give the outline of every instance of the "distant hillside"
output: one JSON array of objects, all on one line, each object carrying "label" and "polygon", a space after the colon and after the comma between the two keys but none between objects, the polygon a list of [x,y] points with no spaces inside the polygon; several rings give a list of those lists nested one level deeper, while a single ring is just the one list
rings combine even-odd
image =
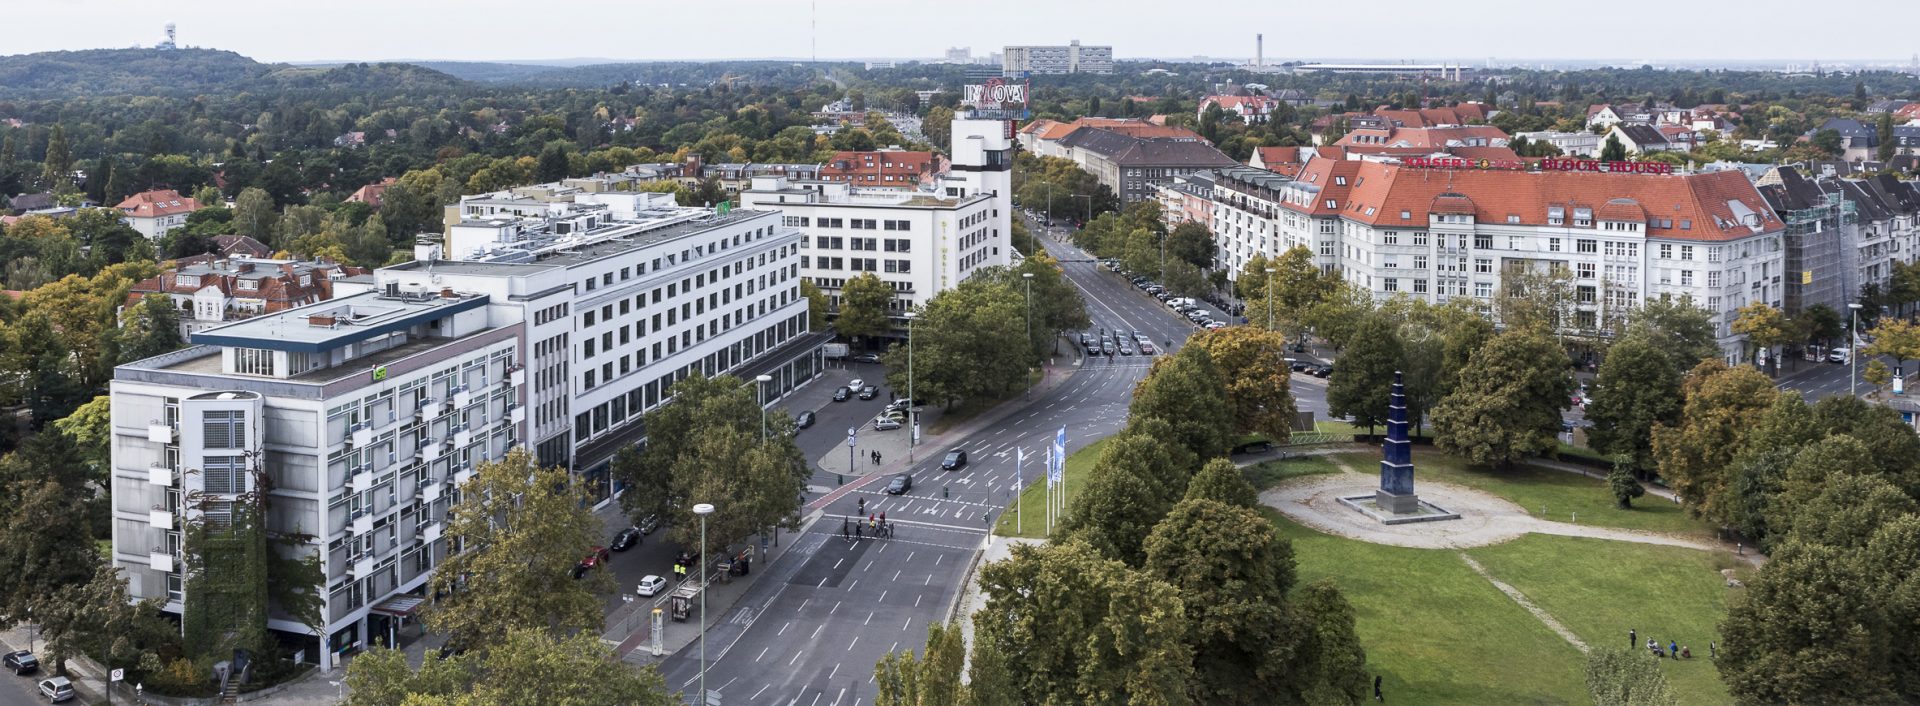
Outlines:
[{"label": "distant hillside", "polygon": [[324,68],[260,63],[231,51],[204,49],[159,50],[135,48],[53,52],[0,57],[0,98],[53,98],[98,95],[189,95],[217,92],[276,90],[386,89],[391,90],[453,90],[472,86],[467,82],[431,69],[405,64],[353,64]]},{"label": "distant hillside", "polygon": [[[508,84],[538,88],[587,88],[608,86],[625,82],[640,84],[683,84],[701,86],[723,81],[759,85],[805,85],[817,79],[820,73],[813,65],[787,61],[763,61],[668,62],[643,62],[613,63],[566,67],[544,66],[529,64],[474,62],[413,62],[417,65],[475,82]],[[857,64],[819,64],[820,69]]]},{"label": "distant hillside", "polygon": [[460,79],[478,82],[512,82],[539,74],[555,71],[557,67],[531,64],[488,62],[434,61],[414,61],[413,65],[444,73]]}]

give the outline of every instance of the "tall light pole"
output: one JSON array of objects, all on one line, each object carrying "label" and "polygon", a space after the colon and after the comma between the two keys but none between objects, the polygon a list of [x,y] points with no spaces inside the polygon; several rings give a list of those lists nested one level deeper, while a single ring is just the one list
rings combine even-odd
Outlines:
[{"label": "tall light pole", "polygon": [[909,406],[909,435],[910,439],[909,452],[909,463],[915,462],[914,454],[919,433],[918,418],[919,401],[914,391],[913,344],[913,325],[918,316],[917,312],[909,311],[904,314],[908,322],[908,328]]},{"label": "tall light pole", "polygon": [[1268,331],[1274,330],[1274,305],[1273,286],[1276,272],[1275,268],[1269,267],[1264,270],[1266,274],[1267,294],[1266,308],[1268,309]]},{"label": "tall light pole", "polygon": [[1852,397],[1857,397],[1858,365],[1857,361],[1860,354],[1858,343],[1860,338],[1858,332],[1858,315],[1862,305],[1856,302],[1848,304],[1852,321],[1849,330],[1848,351],[1849,349],[1850,381],[1849,390]]},{"label": "tall light pole", "polygon": [[765,397],[765,386],[773,380],[772,376],[763,374],[756,377],[757,386],[762,416],[762,432],[763,442],[767,441],[769,436],[767,422],[767,414],[764,397]]},{"label": "tall light pole", "polygon": [[[1026,327],[1030,350],[1031,346],[1032,311],[1031,302],[1031,283],[1034,273],[1022,273],[1022,277],[1025,287],[1026,311]],[[1031,376],[1029,371],[1027,375],[1025,397],[1030,400],[1031,394]]]},{"label": "tall light pole", "polygon": [[693,507],[693,512],[701,518],[701,532],[699,566],[696,570],[699,572],[701,589],[699,649],[699,703],[706,703],[705,675],[706,665],[705,634],[707,626],[705,622],[706,592],[706,576],[704,568],[707,558],[706,553],[707,549],[706,540],[707,516],[716,510],[713,504],[701,503]]}]

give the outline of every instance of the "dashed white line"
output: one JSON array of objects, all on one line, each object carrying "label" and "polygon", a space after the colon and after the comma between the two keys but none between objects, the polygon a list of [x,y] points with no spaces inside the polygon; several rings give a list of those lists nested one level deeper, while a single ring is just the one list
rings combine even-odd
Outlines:
[{"label": "dashed white line", "polygon": [[792,666],[797,660],[800,655],[803,654],[803,651],[796,651],[792,657],[789,662],[789,666]]},{"label": "dashed white line", "polygon": [[783,635],[786,629],[787,629],[792,625],[792,621],[788,621],[776,634],[777,637]]},{"label": "dashed white line", "polygon": [[820,624],[822,625],[817,626],[815,631],[812,634],[809,639],[816,639],[820,633],[824,628],[824,624]]},{"label": "dashed white line", "polygon": [[765,656],[770,649],[770,646],[762,649],[764,650],[758,655],[754,661],[757,663]]},{"label": "dashed white line", "polygon": [[857,643],[859,638],[858,636],[855,636],[850,643],[846,651],[851,651]]}]

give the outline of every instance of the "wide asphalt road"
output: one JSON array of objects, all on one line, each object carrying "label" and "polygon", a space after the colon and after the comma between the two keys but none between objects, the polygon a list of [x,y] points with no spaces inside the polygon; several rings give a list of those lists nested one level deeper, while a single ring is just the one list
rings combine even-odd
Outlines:
[{"label": "wide asphalt road", "polygon": [[[839,497],[824,509],[827,515],[796,543],[707,634],[707,690],[718,692],[722,703],[815,706],[860,706],[874,701],[873,668],[882,655],[902,649],[922,650],[928,623],[946,621],[969,564],[986,541],[986,530],[1012,497],[1017,473],[1026,486],[1042,479],[1045,448],[1064,425],[1070,453],[1123,427],[1133,387],[1145,375],[1151,356],[1086,360],[1067,380],[1036,395],[1026,406],[951,446],[968,450],[970,464],[954,472],[939,469],[943,448],[925,446],[906,472],[913,478],[913,489],[899,497],[881,493],[890,476],[875,476],[856,492]],[[1091,263],[1067,263],[1066,274],[1082,292],[1095,329],[1142,331],[1159,345],[1171,339],[1177,348],[1195,328],[1117,276]],[[699,650],[691,645],[661,665],[670,689],[682,690],[696,704]],[[896,533],[888,539],[842,537],[843,518],[859,515],[861,497],[867,513],[887,513]],[[1084,253],[1049,239],[1046,246],[1062,259],[1083,259]],[[1059,365],[1071,365],[1076,358],[1063,344]],[[1016,448],[1026,450],[1027,466],[1016,470]]]}]

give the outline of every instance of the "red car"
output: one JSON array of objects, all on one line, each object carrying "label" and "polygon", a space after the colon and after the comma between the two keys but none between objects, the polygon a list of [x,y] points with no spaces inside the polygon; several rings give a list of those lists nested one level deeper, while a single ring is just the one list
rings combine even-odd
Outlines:
[{"label": "red car", "polygon": [[590,570],[610,561],[611,556],[608,550],[602,546],[593,546],[589,553],[576,567],[573,573],[575,579],[581,578]]}]

